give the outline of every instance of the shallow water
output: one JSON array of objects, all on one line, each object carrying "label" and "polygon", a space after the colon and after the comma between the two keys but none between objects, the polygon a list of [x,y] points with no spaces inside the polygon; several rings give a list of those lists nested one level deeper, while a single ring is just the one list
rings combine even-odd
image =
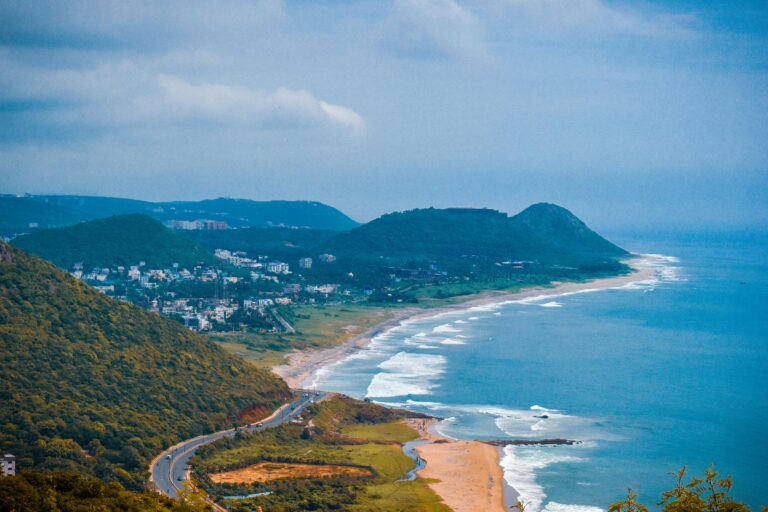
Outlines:
[{"label": "shallow water", "polygon": [[657,279],[617,289],[552,297],[494,307],[481,307],[406,323],[377,337],[368,348],[320,372],[314,382],[318,387],[406,407],[448,418],[439,427],[448,435],[461,438],[565,438],[583,441],[576,446],[506,447],[502,462],[506,478],[523,496],[531,510],[585,510],[591,507],[604,509],[632,486],[652,509],[663,490],[673,486],[669,472],[686,464],[698,475],[711,463],[735,478],[734,494],[755,508],[768,503],[765,483],[768,479],[768,335],[768,281],[766,236],[750,237],[708,237],[697,240],[618,240],[630,250],[670,255],[657,258]]}]

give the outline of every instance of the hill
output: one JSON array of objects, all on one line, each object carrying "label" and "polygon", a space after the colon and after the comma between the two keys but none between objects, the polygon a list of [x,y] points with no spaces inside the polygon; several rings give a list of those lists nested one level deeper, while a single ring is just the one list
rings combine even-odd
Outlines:
[{"label": "hill", "polygon": [[389,214],[348,232],[339,234],[322,246],[322,250],[336,255],[340,260],[377,262],[383,265],[402,265],[422,261],[431,261],[446,264],[471,261],[475,265],[494,265],[500,261],[517,260],[549,265],[591,265],[627,255],[626,251],[616,246],[598,235],[567,210],[554,205],[536,204],[517,215],[510,217],[504,213],[488,209],[420,209]]},{"label": "hill", "polygon": [[49,229],[16,238],[12,243],[19,248],[53,262],[61,268],[69,269],[75,262],[82,262],[86,268],[97,267],[108,267],[137,265],[144,260],[149,268],[166,268],[177,262],[181,268],[191,268],[199,262],[212,262],[214,258],[210,252],[153,219],[143,214],[127,214],[89,221],[67,227]]},{"label": "hill", "polygon": [[222,198],[198,201],[153,202],[119,198],[91,196],[28,196],[18,197],[6,195],[0,197],[0,234],[8,235],[31,231],[30,223],[37,223],[39,228],[62,227],[86,220],[131,213],[143,213],[163,222],[175,220],[215,220],[227,222],[230,227],[264,227],[277,226],[300,227],[340,231],[354,228],[359,224],[335,208],[318,202],[308,201],[255,201],[244,199]]},{"label": "hill", "polygon": [[178,440],[229,425],[238,417],[263,415],[289,396],[285,383],[266,371],[257,370],[176,323],[105,296],[40,259],[0,242],[0,363],[4,373],[0,386],[0,417],[4,418],[0,438],[0,449],[16,455],[20,469],[63,469],[96,476],[104,480],[116,479],[135,489],[145,482],[149,459]]}]

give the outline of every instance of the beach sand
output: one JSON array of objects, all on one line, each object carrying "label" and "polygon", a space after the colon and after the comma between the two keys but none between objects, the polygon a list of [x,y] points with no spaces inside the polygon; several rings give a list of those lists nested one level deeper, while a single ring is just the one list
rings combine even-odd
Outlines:
[{"label": "beach sand", "polygon": [[465,301],[441,307],[428,309],[416,307],[409,307],[398,309],[392,309],[393,317],[388,320],[352,337],[340,345],[328,349],[312,351],[297,351],[288,355],[286,364],[273,367],[272,371],[285,380],[291,388],[302,388],[310,383],[312,375],[321,368],[339,361],[367,346],[375,336],[397,326],[404,321],[430,317],[453,311],[513,301],[540,296],[547,296],[581,292],[587,290],[613,288],[623,286],[632,282],[654,278],[656,271],[649,263],[647,258],[641,256],[625,262],[633,269],[631,273],[621,276],[600,279],[584,282],[568,282],[562,283],[554,282],[551,287],[534,287],[524,289],[518,292],[490,291],[466,297]]},{"label": "beach sand", "polygon": [[417,473],[419,478],[429,479],[428,484],[442,499],[446,505],[456,512],[475,512],[479,511],[500,512],[505,510],[503,471],[499,464],[499,452],[496,447],[477,441],[470,441],[445,438],[434,432],[433,425],[436,420],[415,419],[407,422],[411,427],[415,428],[427,443],[415,447],[416,452],[426,461],[426,466]]}]

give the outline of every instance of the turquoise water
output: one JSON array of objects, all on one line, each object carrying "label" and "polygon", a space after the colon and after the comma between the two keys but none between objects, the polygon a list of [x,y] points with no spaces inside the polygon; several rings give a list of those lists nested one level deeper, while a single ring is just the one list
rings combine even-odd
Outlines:
[{"label": "turquoise water", "polygon": [[502,462],[507,480],[534,509],[558,510],[601,509],[622,497],[627,486],[637,490],[646,504],[654,507],[662,491],[673,486],[669,473],[685,464],[698,475],[712,463],[735,479],[734,495],[755,508],[768,503],[768,237],[767,236],[705,237],[695,240],[616,240],[631,251],[669,255],[653,260],[657,278],[625,287],[463,311],[405,324],[377,337],[369,348],[315,375],[316,386],[446,417],[439,427],[444,434],[461,438],[567,438],[583,442],[575,446],[535,447],[507,447]]}]

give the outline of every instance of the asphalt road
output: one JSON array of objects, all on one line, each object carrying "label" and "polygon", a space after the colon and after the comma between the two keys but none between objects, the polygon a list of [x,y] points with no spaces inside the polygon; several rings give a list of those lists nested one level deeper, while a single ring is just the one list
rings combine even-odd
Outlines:
[{"label": "asphalt road", "polygon": [[156,460],[150,469],[156,490],[172,498],[177,498],[183,483],[187,481],[187,469],[189,461],[199,447],[210,443],[223,437],[233,437],[239,431],[252,432],[286,423],[297,417],[308,406],[324,397],[325,393],[318,391],[293,390],[297,398],[272,418],[235,429],[230,429],[196,437],[183,442],[163,452]]}]

